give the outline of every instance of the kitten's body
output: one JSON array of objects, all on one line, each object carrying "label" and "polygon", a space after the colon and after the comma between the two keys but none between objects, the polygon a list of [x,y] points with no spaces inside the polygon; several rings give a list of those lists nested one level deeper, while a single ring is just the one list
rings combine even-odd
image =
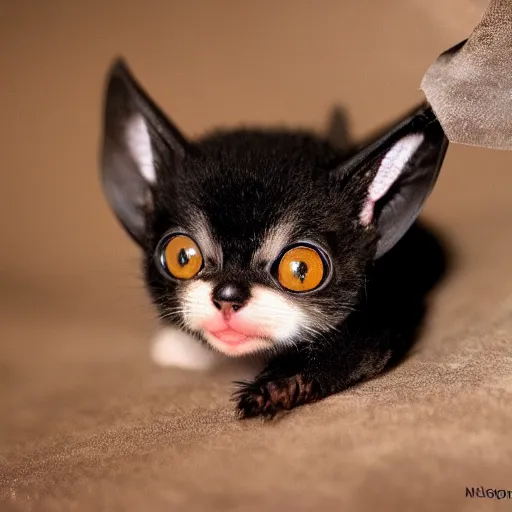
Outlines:
[{"label": "kitten's body", "polygon": [[[375,375],[403,355],[413,339],[423,312],[423,298],[411,284],[410,267],[415,260],[403,252],[414,231],[391,249],[413,222],[437,175],[447,142],[429,107],[422,107],[373,143],[352,155],[342,153],[320,138],[301,132],[242,130],[217,132],[194,143],[187,142],[145,95],[122,65],[112,72],[107,103],[104,158],[104,173],[107,196],[125,227],[144,249],[144,271],[149,291],[164,321],[173,323],[203,343],[231,356],[263,351],[268,357],[268,367],[251,383],[239,383],[238,409],[243,416],[268,415],[328,396]],[[322,261],[321,279],[315,286],[297,293],[282,279],[281,264],[296,247],[316,254],[302,274],[289,274],[303,282]],[[166,261],[171,240],[188,240],[201,255],[201,269],[185,279],[173,273]],[[179,263],[186,269],[188,259]]]}]

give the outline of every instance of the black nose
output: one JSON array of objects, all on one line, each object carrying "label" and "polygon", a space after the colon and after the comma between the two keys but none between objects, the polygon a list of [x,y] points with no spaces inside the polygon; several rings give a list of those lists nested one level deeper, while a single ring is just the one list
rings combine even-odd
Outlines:
[{"label": "black nose", "polygon": [[214,288],[212,297],[213,303],[217,309],[222,310],[231,309],[236,312],[246,304],[250,297],[250,291],[248,286],[238,283],[221,283]]}]

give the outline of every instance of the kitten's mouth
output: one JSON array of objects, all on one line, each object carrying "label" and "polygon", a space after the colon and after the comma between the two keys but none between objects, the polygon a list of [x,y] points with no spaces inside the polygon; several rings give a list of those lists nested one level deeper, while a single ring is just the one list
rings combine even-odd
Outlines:
[{"label": "kitten's mouth", "polygon": [[224,330],[216,332],[211,332],[211,334],[223,342],[230,346],[237,346],[246,342],[252,338],[248,336],[233,329],[228,328]]},{"label": "kitten's mouth", "polygon": [[240,356],[261,351],[266,349],[273,344],[269,339],[262,338],[254,335],[245,334],[230,328],[226,328],[218,331],[203,330],[206,339],[214,348],[227,355],[232,356]]}]

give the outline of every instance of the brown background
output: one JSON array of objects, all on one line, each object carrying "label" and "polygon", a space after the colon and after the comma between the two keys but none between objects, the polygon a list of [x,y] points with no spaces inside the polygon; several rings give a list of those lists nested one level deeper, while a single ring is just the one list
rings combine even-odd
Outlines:
[{"label": "brown background", "polygon": [[[232,417],[227,380],[154,369],[148,359],[148,339],[155,323],[138,279],[138,252],[109,212],[99,186],[97,164],[103,80],[112,58],[123,54],[137,76],[157,101],[190,137],[217,125],[286,124],[324,130],[332,105],[346,106],[356,137],[388,122],[424,98],[419,90],[420,78],[439,53],[469,35],[487,2],[466,0],[210,1],[0,1],[0,240],[0,386],[0,500],[19,510],[153,510],[215,508],[219,510],[319,506],[354,510],[385,509],[396,510],[460,509],[464,485],[506,485],[501,476],[512,473],[509,438],[510,382],[510,316],[512,283],[510,226],[512,178],[510,153],[451,145],[441,176],[423,216],[445,236],[456,255],[452,272],[433,295],[432,309],[421,355],[387,378],[303,411],[270,430],[254,424],[240,426]],[[500,389],[500,398],[488,403]]]},{"label": "brown background", "polygon": [[[232,125],[240,123],[284,123],[324,130],[330,108],[340,103],[348,108],[356,136],[390,120],[423,98],[418,86],[422,75],[440,51],[466,35],[481,12],[476,2],[459,1],[447,8],[442,2],[398,1],[247,2],[233,1],[148,2],[12,1],[1,1],[1,130],[0,235],[5,244],[0,256],[1,271],[18,276],[84,275],[91,272],[130,267],[136,250],[120,231],[107,210],[98,185],[97,162],[103,81],[108,66],[114,57],[123,54],[141,81],[167,112],[191,136],[217,125]],[[455,174],[447,167],[440,187]]]}]

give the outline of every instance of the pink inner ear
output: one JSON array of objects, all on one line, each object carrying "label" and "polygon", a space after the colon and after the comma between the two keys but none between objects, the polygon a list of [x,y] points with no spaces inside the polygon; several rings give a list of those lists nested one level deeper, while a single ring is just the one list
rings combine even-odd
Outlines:
[{"label": "pink inner ear", "polygon": [[360,221],[363,226],[367,226],[373,221],[375,203],[385,195],[400,176],[412,156],[420,146],[424,139],[424,135],[419,133],[406,136],[398,141],[386,154],[382,160],[378,170],[369,188],[367,198],[360,214]]},{"label": "pink inner ear", "polygon": [[156,175],[155,171],[150,136],[145,121],[141,115],[136,115],[130,119],[127,125],[126,130],[127,145],[131,154],[139,168],[140,173],[142,174],[143,178],[152,183],[156,182]]}]

